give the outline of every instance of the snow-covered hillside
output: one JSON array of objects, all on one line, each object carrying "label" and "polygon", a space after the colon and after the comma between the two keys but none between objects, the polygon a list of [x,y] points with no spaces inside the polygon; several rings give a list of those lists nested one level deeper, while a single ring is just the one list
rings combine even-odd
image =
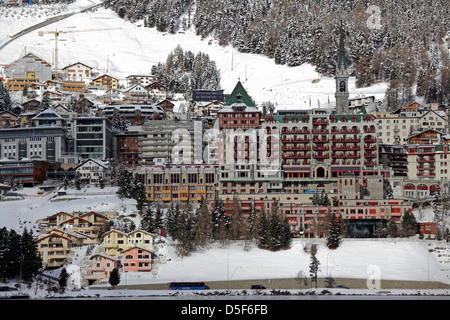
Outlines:
[{"label": "snow-covered hillside", "polygon": [[[450,249],[445,242],[413,239],[344,239],[338,250],[329,250],[325,244],[325,239],[294,239],[290,249],[276,252],[259,249],[253,243],[247,252],[241,243],[232,242],[222,247],[216,243],[206,248],[198,250],[188,257],[179,257],[169,237],[165,243],[158,245],[157,254],[161,256],[161,263],[156,265],[153,273],[128,273],[122,277],[122,284],[144,284],[167,283],[173,281],[211,281],[294,278],[302,270],[307,277],[309,273],[310,254],[303,249],[315,242],[318,246],[317,258],[320,262],[319,278],[330,275],[334,278],[349,278],[418,281],[439,281],[450,285],[449,266],[450,260],[434,248],[445,248],[447,257]],[[0,202],[0,226],[19,231],[24,227],[37,233],[36,221],[63,210],[68,212],[91,210],[106,213],[117,212],[119,216],[131,218],[138,227],[140,216],[136,214],[136,202],[130,199],[121,199],[115,194],[116,188],[110,187],[103,189],[88,187],[80,192],[70,188],[65,196],[55,197],[56,192],[38,195],[38,188],[28,188],[17,192],[25,195],[25,200]],[[82,262],[85,252],[84,248],[80,250],[70,269],[74,272],[72,280],[81,284],[78,264]]]},{"label": "snow-covered hillside", "polygon": [[[185,50],[207,53],[216,63],[221,73],[221,87],[227,93],[231,93],[239,78],[251,96],[258,103],[270,101],[276,104],[277,109],[282,109],[326,107],[334,105],[335,82],[333,78],[323,77],[316,73],[312,65],[304,65],[296,67],[288,67],[284,65],[276,65],[273,60],[261,55],[240,53],[229,46],[219,46],[215,40],[207,38],[203,40],[191,30],[174,34],[158,32],[155,28],[145,28],[141,22],[131,23],[119,18],[113,11],[101,7],[92,11],[77,14],[26,34],[11,42],[0,51],[0,64],[8,64],[16,60],[25,52],[31,52],[48,61],[54,61],[54,35],[38,36],[38,31],[53,31],[57,29],[63,31],[78,31],[71,33],[61,33],[59,37],[59,66],[63,67],[76,62],[82,62],[94,68],[94,72],[107,73],[122,80],[127,76],[133,74],[149,74],[152,66],[159,62],[165,62],[167,55],[179,45]],[[11,8],[10,14],[0,11],[0,28],[8,31],[0,34],[0,44],[4,43],[20,31],[46,19],[46,14],[52,17],[69,12],[76,12],[95,3],[100,3],[100,0],[78,0],[70,5],[64,5],[64,10],[59,10],[58,5],[48,8]],[[350,78],[350,98],[360,95],[374,95],[378,99],[383,100],[386,86],[383,82],[368,88],[355,89],[355,78]],[[87,31],[116,28],[118,30]]]}]

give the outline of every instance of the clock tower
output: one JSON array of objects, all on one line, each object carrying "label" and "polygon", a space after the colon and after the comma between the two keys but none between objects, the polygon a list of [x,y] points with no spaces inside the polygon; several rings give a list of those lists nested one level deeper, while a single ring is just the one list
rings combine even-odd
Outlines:
[{"label": "clock tower", "polygon": [[339,46],[337,63],[335,76],[336,86],[335,99],[336,97],[336,114],[349,114],[349,108],[348,106],[349,102],[348,81],[349,77],[347,67],[347,63],[345,54],[344,43],[344,37],[343,32],[342,23],[341,21]]}]

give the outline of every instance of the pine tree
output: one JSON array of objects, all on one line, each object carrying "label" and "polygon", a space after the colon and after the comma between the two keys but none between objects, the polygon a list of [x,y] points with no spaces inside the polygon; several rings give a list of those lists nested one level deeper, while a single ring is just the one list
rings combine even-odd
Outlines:
[{"label": "pine tree", "polygon": [[7,111],[11,109],[12,108],[12,104],[9,92],[5,86],[3,82],[0,81],[0,111]]},{"label": "pine tree", "polygon": [[230,235],[232,240],[239,240],[244,239],[246,230],[246,225],[242,215],[242,210],[240,202],[235,196],[233,199],[232,213],[230,225]]},{"label": "pine tree", "polygon": [[330,249],[334,249],[338,248],[341,241],[340,234],[340,230],[337,218],[336,219],[336,214],[329,209],[327,215],[328,224],[329,226],[327,240],[327,247]]},{"label": "pine tree", "polygon": [[26,281],[31,281],[36,274],[41,270],[42,266],[42,259],[38,250],[37,249],[36,244],[33,237],[32,232],[28,232],[26,228],[25,228],[22,234],[20,244],[21,242],[20,254],[22,258],[21,271],[22,275],[22,279]]},{"label": "pine tree", "polygon": [[213,233],[212,224],[210,213],[207,206],[207,202],[203,197],[200,204],[200,205],[196,213],[196,217],[195,222],[193,227],[194,239],[196,246],[205,246],[211,241],[213,237]]},{"label": "pine tree", "polygon": [[161,207],[159,203],[156,203],[156,207],[154,219],[155,233],[156,231],[159,235],[160,233],[160,229],[162,229],[164,224],[163,217],[163,213]]},{"label": "pine tree", "polygon": [[258,229],[259,221],[259,216],[257,213],[256,207],[255,206],[253,202],[252,202],[250,211],[250,215],[249,215],[247,224],[248,224],[248,232],[250,239],[256,239],[259,231]]},{"label": "pine tree", "polygon": [[45,92],[42,98],[41,102],[39,106],[39,111],[43,111],[51,107],[51,103],[50,98],[48,92]]},{"label": "pine tree", "polygon": [[268,222],[265,207],[263,203],[261,207],[260,218],[259,228],[258,241],[258,247],[266,249],[270,247],[269,230],[269,226]]},{"label": "pine tree", "polygon": [[75,174],[74,182],[75,186],[75,187],[77,190],[81,190],[81,174],[77,171]]},{"label": "pine tree", "polygon": [[398,229],[397,224],[394,219],[391,218],[388,223],[387,228],[387,233],[391,238],[395,238],[399,236],[399,232]]},{"label": "pine tree", "polygon": [[315,283],[315,288],[317,288],[318,272],[320,264],[320,261],[317,259],[316,254],[316,247],[314,244],[311,248],[310,259],[310,275],[312,279]]},{"label": "pine tree", "polygon": [[186,203],[181,210],[179,217],[177,220],[177,246],[176,244],[177,251],[180,256],[188,256],[191,252],[195,250],[194,236],[193,229],[194,222],[192,210],[190,204]]},{"label": "pine tree", "polygon": [[284,216],[284,217],[281,228],[280,243],[282,249],[288,249],[291,245],[292,242],[291,233],[289,222],[286,216]]},{"label": "pine tree", "polygon": [[67,274],[66,268],[62,268],[60,275],[58,279],[59,288],[60,292],[65,292],[65,290],[67,286],[67,281],[69,277],[68,272]]},{"label": "pine tree", "polygon": [[144,212],[144,213],[140,222],[140,229],[150,233],[154,233],[156,229],[155,226],[155,221],[154,212],[152,206],[148,206]]},{"label": "pine tree", "polygon": [[[175,214],[176,210],[174,204],[174,202],[171,202],[171,203],[164,218],[164,225],[169,235],[171,235],[173,239],[173,234],[175,229]],[[178,201],[176,204],[177,208],[178,206]]]},{"label": "pine tree", "polygon": [[417,225],[416,220],[414,216],[411,212],[407,212],[403,214],[401,221],[401,235],[404,237],[409,237],[414,235],[417,234]]},{"label": "pine tree", "polygon": [[118,269],[116,268],[115,268],[111,271],[108,282],[112,287],[114,291],[115,286],[117,286],[120,282],[120,274]]}]

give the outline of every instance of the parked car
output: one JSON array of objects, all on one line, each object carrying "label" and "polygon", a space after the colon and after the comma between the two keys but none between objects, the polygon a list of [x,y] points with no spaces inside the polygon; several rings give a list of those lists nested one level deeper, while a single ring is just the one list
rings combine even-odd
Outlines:
[{"label": "parked car", "polygon": [[259,290],[264,289],[267,289],[262,285],[253,285],[252,284],[251,289]]},{"label": "parked car", "polygon": [[337,285],[336,288],[345,289],[349,289],[349,287],[342,285]]}]

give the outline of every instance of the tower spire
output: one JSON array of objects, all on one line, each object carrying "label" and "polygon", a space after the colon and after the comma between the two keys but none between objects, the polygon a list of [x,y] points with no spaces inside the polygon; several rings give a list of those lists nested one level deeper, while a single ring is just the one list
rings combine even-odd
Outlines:
[{"label": "tower spire", "polygon": [[343,24],[342,19],[340,24],[339,39],[339,43],[338,58],[337,69],[340,70],[345,70],[347,69],[347,65],[345,53],[344,42],[344,37]]},{"label": "tower spire", "polygon": [[348,75],[346,58],[344,44],[344,39],[343,22],[341,19],[339,34],[339,46],[336,67],[335,79],[336,81],[336,91],[335,95],[336,99],[336,114],[347,114],[349,111],[349,106],[348,108],[349,100],[348,83],[349,75]]}]

